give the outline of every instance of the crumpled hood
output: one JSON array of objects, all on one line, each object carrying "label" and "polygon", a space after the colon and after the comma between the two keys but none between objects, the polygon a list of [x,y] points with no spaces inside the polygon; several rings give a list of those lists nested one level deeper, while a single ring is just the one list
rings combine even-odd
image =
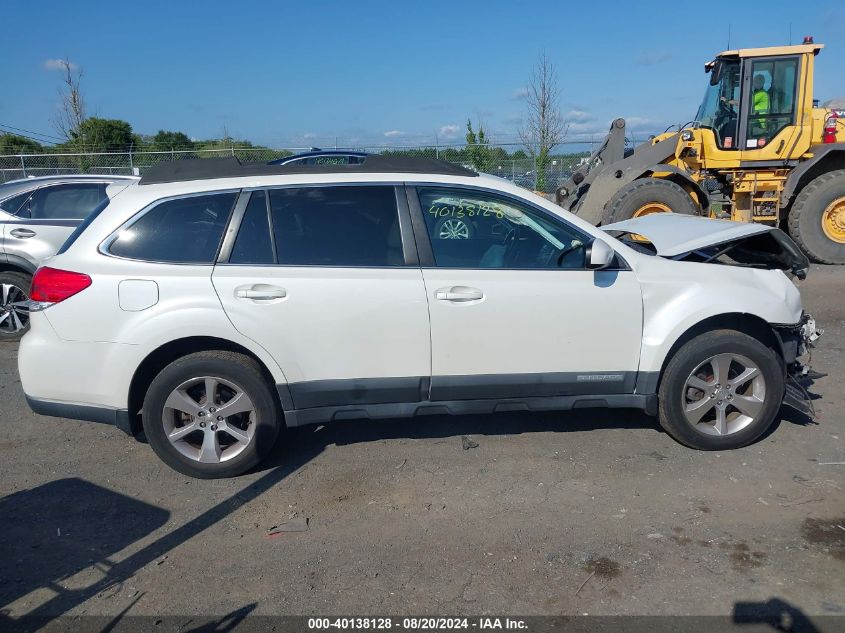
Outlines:
[{"label": "crumpled hood", "polygon": [[673,257],[706,247],[730,242],[740,238],[775,230],[776,228],[757,223],[744,223],[671,213],[656,213],[645,216],[601,226],[604,231],[619,231],[641,235],[651,242],[660,256]]},{"label": "crumpled hood", "polygon": [[[659,213],[611,224],[600,227],[605,231],[626,233],[645,237],[651,244],[653,251],[648,252],[668,259],[787,271],[802,279],[806,276],[809,266],[807,257],[786,233],[777,228],[757,223],[743,223],[670,213]],[[624,236],[619,237],[631,247],[641,251],[639,245]]]}]

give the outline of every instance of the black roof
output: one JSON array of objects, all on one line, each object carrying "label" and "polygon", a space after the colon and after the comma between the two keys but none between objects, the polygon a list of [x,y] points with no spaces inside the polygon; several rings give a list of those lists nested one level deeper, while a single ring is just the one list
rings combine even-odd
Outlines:
[{"label": "black roof", "polygon": [[336,173],[416,173],[461,176],[478,176],[476,172],[448,162],[436,159],[385,155],[369,155],[362,163],[342,165],[304,165],[300,164],[272,165],[261,163],[241,163],[236,157],[203,159],[183,159],[158,163],[146,170],[140,181],[140,185],[198,180],[252,176]]}]

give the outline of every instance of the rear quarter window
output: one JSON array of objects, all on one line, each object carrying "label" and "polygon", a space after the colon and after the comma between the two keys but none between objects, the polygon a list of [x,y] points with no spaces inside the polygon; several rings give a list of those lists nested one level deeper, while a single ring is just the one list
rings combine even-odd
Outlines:
[{"label": "rear quarter window", "polygon": [[196,195],[163,201],[151,208],[128,226],[120,230],[107,249],[110,254],[124,258],[155,262],[191,264],[212,264],[216,257],[228,220],[237,197],[237,192]]}]

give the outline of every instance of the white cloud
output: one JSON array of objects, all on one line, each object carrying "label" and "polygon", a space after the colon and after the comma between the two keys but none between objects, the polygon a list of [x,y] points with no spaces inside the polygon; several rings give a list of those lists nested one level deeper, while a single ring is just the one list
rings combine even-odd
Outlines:
[{"label": "white cloud", "polygon": [[629,128],[640,128],[654,126],[658,123],[655,119],[649,117],[635,116],[625,117],[626,125]]},{"label": "white cloud", "polygon": [[460,130],[461,129],[459,125],[451,124],[440,126],[438,133],[438,136],[447,139],[451,139],[456,138]]},{"label": "white cloud", "polygon": [[572,109],[564,114],[563,118],[573,124],[578,123],[583,123],[594,120],[596,118],[589,113],[583,110],[577,109]]},{"label": "white cloud", "polygon": [[398,130],[392,130],[384,132],[384,136],[390,138],[398,137],[403,135],[404,134],[402,131]]},{"label": "white cloud", "polygon": [[302,135],[303,140],[304,139],[313,139],[317,137],[318,136],[314,133],[310,132],[307,132]]},{"label": "white cloud", "polygon": [[[45,70],[65,70],[65,60],[57,59],[48,59],[43,62],[43,66]],[[78,67],[75,63],[69,62],[69,66],[71,70],[78,70]]]},{"label": "white cloud", "polygon": [[511,100],[520,100],[526,98],[528,95],[528,87],[523,86],[512,93]]}]

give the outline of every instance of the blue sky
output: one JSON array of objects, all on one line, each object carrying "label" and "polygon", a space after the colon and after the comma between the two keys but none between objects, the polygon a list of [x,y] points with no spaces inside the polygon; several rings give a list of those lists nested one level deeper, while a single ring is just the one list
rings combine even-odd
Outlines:
[{"label": "blue sky", "polygon": [[832,1],[704,2],[478,2],[289,1],[117,2],[49,0],[4,0],[0,13],[5,24],[0,83],[0,124],[53,136],[60,75],[47,60],[66,58],[84,69],[83,85],[90,115],[128,120],[137,133],[152,134],[161,129],[182,131],[195,138],[221,137],[225,127],[232,136],[277,147],[342,144],[412,144],[461,141],[467,116],[482,120],[496,142],[515,141],[525,106],[519,95],[540,52],[544,49],[557,68],[561,93],[560,108],[572,125],[570,135],[603,134],[614,117],[624,115],[635,132],[645,134],[692,118],[706,86],[703,64],[727,46],[730,25],[732,48],[786,44],[791,26],[793,44],[809,33],[826,46],[817,62],[816,97],[824,100],[845,95],[845,5]]}]

